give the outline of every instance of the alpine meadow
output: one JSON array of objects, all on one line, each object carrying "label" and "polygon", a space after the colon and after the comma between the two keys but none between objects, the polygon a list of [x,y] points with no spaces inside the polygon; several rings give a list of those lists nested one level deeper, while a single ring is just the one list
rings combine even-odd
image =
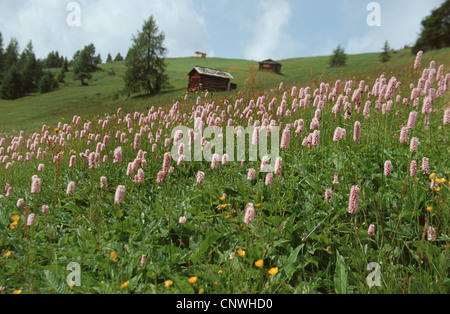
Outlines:
[{"label": "alpine meadow", "polygon": [[[18,55],[16,62],[1,62],[0,140],[0,294],[268,294],[448,294],[450,290],[449,268],[450,168],[450,47],[425,45],[425,34],[413,48],[392,49],[387,41],[378,53],[345,54],[345,45],[338,46],[334,55],[276,60],[282,67],[279,73],[263,70],[256,61],[214,57],[167,57],[167,36],[152,15],[133,36],[128,55],[102,61],[97,45],[87,45],[68,59],[53,52],[44,60],[35,57],[31,41],[21,56],[13,41],[0,54],[2,60]],[[188,84],[199,83],[196,89],[187,90]],[[432,11],[447,16],[449,10]],[[222,83],[225,90],[212,89]]]}]

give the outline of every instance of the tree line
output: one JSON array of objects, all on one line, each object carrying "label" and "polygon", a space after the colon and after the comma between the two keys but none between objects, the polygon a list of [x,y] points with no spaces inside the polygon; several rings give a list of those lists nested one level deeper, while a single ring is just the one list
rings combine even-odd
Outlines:
[{"label": "tree line", "polygon": [[[33,50],[33,46],[31,40],[20,54],[18,41],[13,37],[5,50],[3,46],[3,38],[0,31],[0,98],[13,100],[35,92],[46,93],[58,88],[60,83],[65,83],[65,78],[70,66],[73,72],[73,79],[80,81],[81,85],[87,86],[94,72],[101,70],[102,60],[101,55],[96,53],[96,48],[93,43],[86,45],[83,49],[77,50],[70,61],[65,57],[60,55],[58,51],[52,51],[42,60],[37,58]],[[119,52],[113,60],[111,53],[108,54],[106,62],[108,63],[125,61],[127,69],[124,76],[124,90],[128,92],[138,92],[142,90],[152,94],[168,87],[168,77],[165,72],[165,55],[167,50],[163,45],[165,36],[158,28],[154,19],[150,17],[144,24],[142,31],[133,37],[133,43],[125,59]],[[55,75],[50,69],[60,69],[59,75]]]},{"label": "tree line", "polygon": [[[80,80],[82,85],[87,85],[86,81],[92,78],[91,73],[97,71],[102,63],[101,55],[96,53],[96,49],[94,44],[87,45],[82,49],[77,51],[70,61],[65,57],[60,55],[58,51],[53,51],[48,54],[46,58],[38,59],[34,53],[32,41],[29,41],[21,53],[18,40],[12,37],[9,43],[4,49],[2,33],[0,31],[0,98],[12,100],[20,98],[29,94],[38,92],[42,94],[52,91],[59,87],[59,83],[65,83],[66,73],[69,72],[69,67],[73,67],[73,76],[74,80]],[[123,57],[118,53],[114,61],[123,61]],[[60,69],[59,74],[49,70]],[[108,63],[113,61],[108,58]]]},{"label": "tree line", "polygon": [[50,91],[57,87],[57,82],[53,74],[49,71],[43,71],[46,67],[46,60],[39,60],[34,53],[31,40],[20,54],[18,41],[13,37],[5,50],[3,47],[3,38],[0,32],[0,97],[6,99],[17,99],[27,94],[39,91],[43,93]]}]

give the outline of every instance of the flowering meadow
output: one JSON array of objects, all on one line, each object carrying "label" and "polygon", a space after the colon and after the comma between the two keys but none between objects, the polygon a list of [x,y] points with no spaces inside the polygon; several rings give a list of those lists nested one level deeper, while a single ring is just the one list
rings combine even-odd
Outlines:
[{"label": "flowering meadow", "polygon": [[[118,108],[117,113],[98,117],[75,117],[35,131],[3,134],[0,138],[0,294],[25,293],[131,293],[280,294],[303,293],[446,293],[450,292],[449,267],[449,140],[450,108],[449,95],[450,75],[443,66],[433,61],[425,64],[420,53],[411,62],[412,77],[403,80],[394,73],[363,81],[343,80],[324,81],[305,86],[282,82],[271,89],[237,92],[224,98],[218,94],[187,94],[167,107],[150,106],[145,112],[127,112],[126,108]],[[257,142],[261,130],[280,130],[280,148],[273,172],[267,172],[268,155],[254,161],[236,160],[226,152],[212,155],[212,160],[188,161],[183,154],[188,150],[172,132],[178,126],[189,127],[189,139],[198,139],[205,150],[212,140],[197,131],[207,127],[254,127],[253,134],[236,134],[236,141]],[[171,153],[175,146],[181,157],[174,159]]]}]

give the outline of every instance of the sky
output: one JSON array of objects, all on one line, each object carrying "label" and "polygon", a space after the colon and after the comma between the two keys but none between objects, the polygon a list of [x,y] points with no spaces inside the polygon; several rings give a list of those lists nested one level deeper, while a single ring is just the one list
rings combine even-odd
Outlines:
[{"label": "sky", "polygon": [[[108,52],[114,57],[119,52],[125,57],[134,37],[149,17],[153,16],[159,28],[165,35],[165,45],[168,50],[167,57],[193,57],[196,51],[206,52],[211,57],[242,59],[261,61],[267,59],[280,60],[292,58],[331,55],[339,44],[349,54],[354,54],[381,51],[386,40],[393,49],[400,49],[407,45],[413,45],[421,30],[421,21],[445,0],[381,0],[377,1],[357,0],[147,0],[0,0],[0,31],[3,36],[3,49],[7,46],[12,37],[18,39],[21,51],[31,39],[37,58],[44,58],[52,51],[56,51],[70,60],[76,51],[93,42],[105,62]],[[75,3],[80,10],[68,7],[68,3]]]}]

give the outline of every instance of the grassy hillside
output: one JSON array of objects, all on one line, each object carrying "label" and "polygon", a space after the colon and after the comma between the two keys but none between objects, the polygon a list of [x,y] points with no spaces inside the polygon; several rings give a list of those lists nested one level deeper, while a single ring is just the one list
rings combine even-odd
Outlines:
[{"label": "grassy hillside", "polygon": [[[59,90],[43,95],[35,94],[13,101],[0,99],[0,132],[6,132],[20,129],[27,130],[40,128],[43,123],[52,124],[65,119],[71,119],[75,114],[92,117],[116,112],[118,107],[122,107],[128,110],[141,110],[151,106],[171,106],[175,101],[183,99],[188,81],[187,73],[196,65],[214,68],[230,72],[234,77],[240,91],[247,90],[252,81],[253,76],[255,88],[270,88],[276,86],[281,82],[299,84],[303,86],[318,84],[323,81],[333,84],[336,79],[344,79],[365,80],[370,83],[383,72],[388,76],[395,72],[404,81],[413,82],[412,71],[412,63],[414,59],[409,50],[396,51],[391,61],[386,64],[379,63],[379,53],[362,54],[349,56],[347,66],[339,69],[328,69],[329,56],[281,60],[282,75],[271,73],[260,72],[256,61],[214,58],[200,59],[194,57],[190,58],[175,58],[167,60],[167,68],[172,88],[152,97],[144,95],[134,95],[130,96],[120,91],[124,88],[122,76],[125,70],[125,63],[105,64],[100,72],[95,73],[88,87],[82,87],[79,81],[72,81],[73,72],[66,73],[67,87],[60,86]],[[424,64],[434,59],[438,64],[444,64],[446,69],[450,68],[450,48],[426,53],[423,59]],[[225,97],[228,93],[221,93],[219,97]]]},{"label": "grassy hillside", "polygon": [[[350,56],[348,66],[342,69],[327,69],[328,57],[283,60],[283,76],[251,71],[252,61],[217,59],[169,59],[168,69],[173,88],[153,97],[119,95],[118,100],[111,100],[122,85],[123,64],[104,65],[104,72],[96,73],[89,87],[80,87],[78,82],[68,81],[68,86],[46,95],[33,95],[14,102],[1,101],[1,129],[40,127],[43,122],[49,127],[21,135],[18,131],[0,137],[0,294],[295,294],[448,294],[450,290],[449,266],[450,186],[449,136],[450,118],[448,82],[428,76],[428,92],[423,89],[411,105],[406,102],[422,75],[428,75],[430,60],[436,60],[435,68],[445,65],[444,76],[449,73],[450,49],[425,54],[420,69],[412,71],[413,57],[406,51],[398,52],[388,65],[380,65],[377,54]],[[175,101],[183,99],[189,70],[197,64],[230,71],[239,85],[238,91],[201,97],[198,104],[195,94],[175,105]],[[262,126],[246,133],[214,132],[230,126]],[[250,144],[258,139],[259,160],[250,160]],[[352,78],[356,84],[338,87],[332,97],[335,79],[345,81]],[[273,121],[281,129],[269,127],[271,135],[267,137],[264,126]],[[272,139],[277,133],[281,140],[280,151]],[[245,145],[245,158],[238,158],[241,144]],[[269,160],[276,165],[272,172],[266,172]],[[359,80],[365,80],[365,90],[359,89]],[[214,130],[202,128],[213,124],[220,127]],[[323,82],[331,83],[325,88],[315,88]],[[74,113],[80,118],[72,122]]]}]

